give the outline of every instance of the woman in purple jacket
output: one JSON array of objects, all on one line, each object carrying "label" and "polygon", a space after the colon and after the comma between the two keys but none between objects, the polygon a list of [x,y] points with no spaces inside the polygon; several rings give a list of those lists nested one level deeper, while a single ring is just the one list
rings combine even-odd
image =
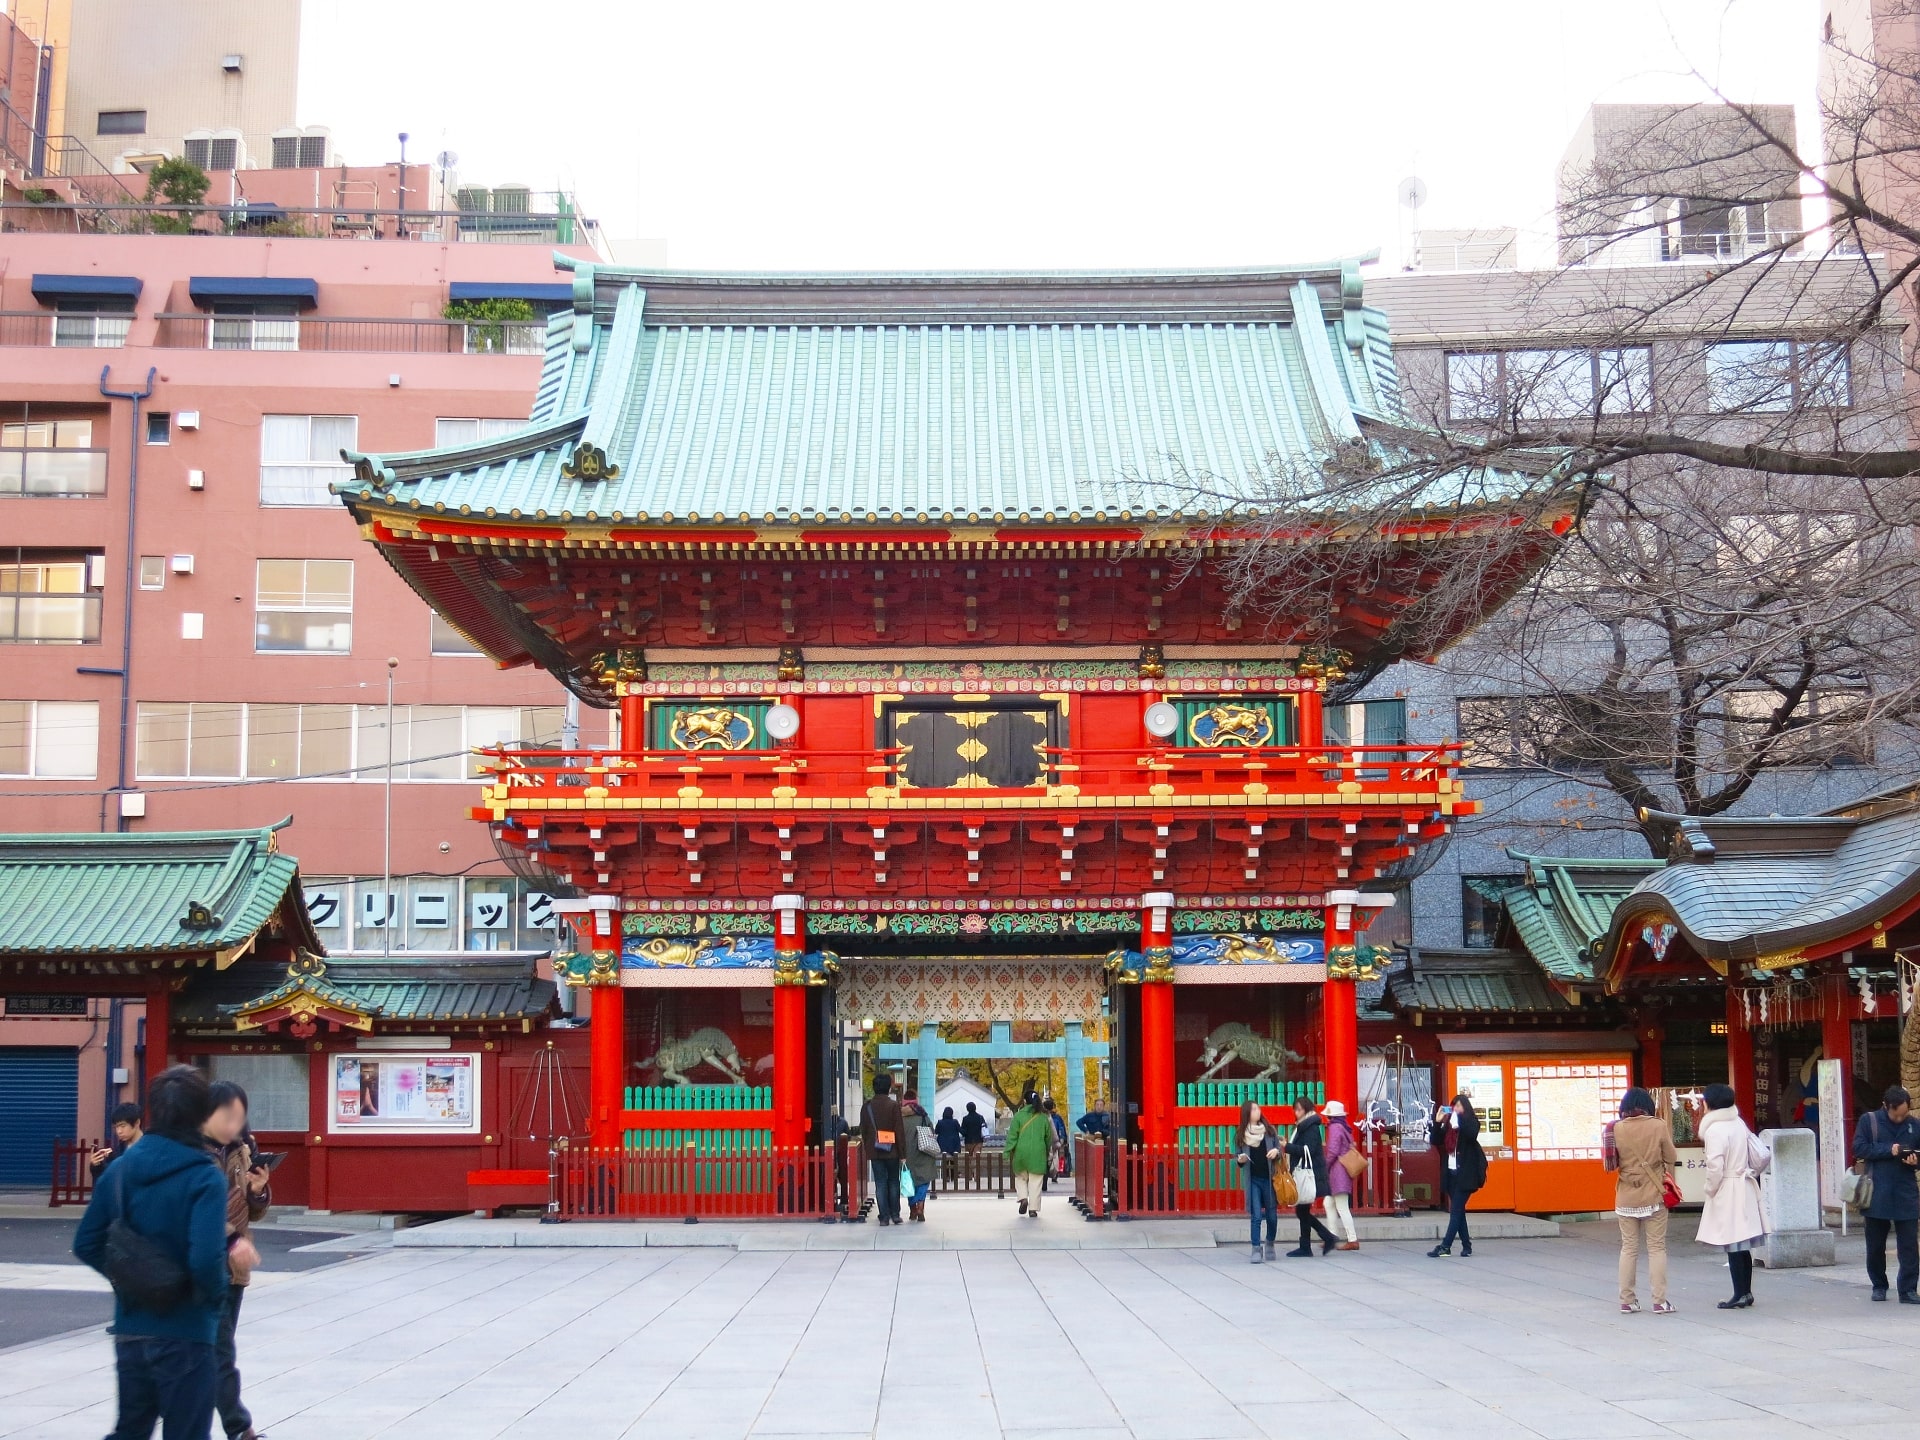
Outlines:
[{"label": "woman in purple jacket", "polygon": [[1357,1231],[1351,1209],[1354,1178],[1339,1161],[1341,1156],[1358,1148],[1356,1138],[1347,1118],[1343,1101],[1327,1100],[1320,1109],[1327,1126],[1325,1149],[1328,1177],[1328,1193],[1325,1199],[1325,1212],[1331,1228],[1345,1237],[1337,1248],[1346,1252],[1359,1249]]}]

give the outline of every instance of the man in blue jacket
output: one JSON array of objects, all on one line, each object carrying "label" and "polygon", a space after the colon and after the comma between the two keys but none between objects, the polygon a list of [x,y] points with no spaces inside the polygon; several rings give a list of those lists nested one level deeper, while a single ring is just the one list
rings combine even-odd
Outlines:
[{"label": "man in blue jacket", "polygon": [[1897,1283],[1899,1303],[1920,1305],[1920,1122],[1912,1115],[1910,1092],[1897,1085],[1886,1090],[1882,1109],[1861,1116],[1852,1141],[1854,1158],[1868,1162],[1873,1194],[1865,1213],[1866,1259],[1874,1302],[1887,1300],[1886,1246],[1890,1231],[1895,1237],[1899,1264]]},{"label": "man in blue jacket", "polygon": [[[147,1132],[109,1167],[76,1232],[73,1249],[78,1259],[104,1274],[110,1225],[118,1218],[169,1255],[189,1278],[188,1294],[161,1312],[144,1308],[116,1292],[114,1322],[119,1411],[114,1440],[144,1440],[159,1420],[166,1440],[204,1440],[210,1430],[216,1391],[215,1342],[230,1280],[226,1178],[202,1139],[201,1128],[212,1111],[208,1081],[197,1069],[183,1065],[166,1070],[149,1086]],[[258,1257],[245,1241],[231,1263],[251,1265]]]}]

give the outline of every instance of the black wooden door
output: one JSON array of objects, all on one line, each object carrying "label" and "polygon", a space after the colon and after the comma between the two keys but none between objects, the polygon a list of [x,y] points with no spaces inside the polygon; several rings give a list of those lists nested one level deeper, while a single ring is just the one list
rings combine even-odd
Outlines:
[{"label": "black wooden door", "polygon": [[1019,788],[1046,783],[1046,749],[1056,742],[1057,712],[1051,702],[1024,701],[1005,706],[898,707],[888,710],[886,744],[903,749],[905,784],[915,788]]}]

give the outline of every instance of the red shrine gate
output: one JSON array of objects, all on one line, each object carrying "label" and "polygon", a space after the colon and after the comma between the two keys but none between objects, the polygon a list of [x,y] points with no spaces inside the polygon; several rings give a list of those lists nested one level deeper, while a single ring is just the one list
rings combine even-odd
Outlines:
[{"label": "red shrine gate", "polygon": [[[1337,574],[1350,553],[1350,594],[1325,615],[1283,617],[1252,632],[1233,604],[1222,562],[1254,537],[1155,474],[1255,475],[1276,456],[1310,461],[1338,444],[1386,454],[1405,436],[1381,317],[1361,307],[1358,274],[1335,266],[1248,274],[1036,277],[674,276],[575,266],[575,304],[550,322],[547,368],[526,430],[473,446],[355,461],[342,494],[371,541],[443,615],[504,664],[538,663],[621,720],[612,750],[500,753],[476,818],[570,889],[580,952],[564,977],[592,996],[592,1144],[666,1157],[628,1160],[623,1186],[809,1192],[831,1120],[835,976],[858,955],[902,964],[994,955],[1102,957],[1110,978],[1129,1140],[1159,1151],[1232,1106],[1182,1112],[1175,1086],[1200,1078],[1198,1050],[1174,1043],[1183,1014],[1207,1035],[1229,1027],[1257,1072],[1310,1066],[1330,1097],[1356,1100],[1355,980],[1371,972],[1366,885],[1467,814],[1453,746],[1329,740],[1322,702],[1347,665],[1397,656],[1396,615],[1464,552],[1477,557],[1493,604],[1551,549],[1565,516],[1512,543],[1518,516],[1424,517],[1393,548],[1359,547],[1332,521],[1303,521],[1288,541]],[[679,1102],[717,1082],[730,1090],[697,1118]],[[730,1157],[715,1129],[764,1140]]]}]

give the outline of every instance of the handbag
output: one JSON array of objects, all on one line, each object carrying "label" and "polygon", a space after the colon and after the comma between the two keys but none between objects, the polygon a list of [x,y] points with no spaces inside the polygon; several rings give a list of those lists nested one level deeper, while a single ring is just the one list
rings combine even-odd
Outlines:
[{"label": "handbag", "polygon": [[1349,1177],[1357,1181],[1363,1176],[1368,1167],[1368,1159],[1361,1151],[1356,1143],[1350,1139],[1349,1148],[1341,1153],[1337,1158],[1337,1162]]},{"label": "handbag", "polygon": [[1678,1207],[1682,1203],[1683,1198],[1676,1179],[1670,1172],[1663,1176],[1661,1199],[1664,1206],[1669,1211]]},{"label": "handbag", "polygon": [[1299,1163],[1291,1167],[1291,1176],[1296,1195],[1294,1205],[1311,1205],[1318,1196],[1317,1180],[1310,1152],[1304,1150]]},{"label": "handbag", "polygon": [[[1874,1187],[1870,1162],[1864,1159],[1857,1159],[1847,1174],[1843,1175],[1841,1184],[1843,1201],[1863,1213],[1872,1205]],[[1879,1128],[1876,1112],[1870,1112],[1867,1117],[1873,1139],[1877,1144]]]},{"label": "handbag", "polygon": [[923,1123],[917,1127],[915,1132],[916,1148],[919,1154],[938,1158],[942,1153],[938,1140],[930,1126]]},{"label": "handbag", "polygon": [[1270,1171],[1277,1205],[1282,1208],[1292,1208],[1299,1203],[1298,1190],[1290,1166],[1272,1165]]},{"label": "handbag", "polygon": [[125,1216],[125,1166],[114,1174],[118,1182],[114,1201],[116,1213],[107,1230],[102,1267],[117,1297],[127,1306],[156,1314],[167,1314],[185,1300],[191,1288],[191,1280],[184,1267],[158,1243],[134,1229]]}]

